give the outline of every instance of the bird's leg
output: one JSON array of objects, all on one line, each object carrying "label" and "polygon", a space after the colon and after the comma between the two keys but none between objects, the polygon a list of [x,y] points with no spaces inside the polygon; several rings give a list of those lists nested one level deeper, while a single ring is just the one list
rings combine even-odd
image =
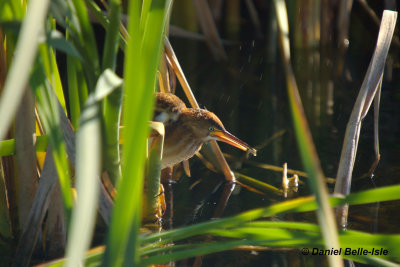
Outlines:
[{"label": "bird's leg", "polygon": [[160,220],[165,213],[167,208],[167,206],[165,196],[165,192],[164,187],[161,183],[160,185],[160,192],[158,196],[157,195],[158,201],[158,206],[157,210],[156,217]]},{"label": "bird's leg", "polygon": [[166,204],[164,213],[163,218],[163,225],[164,229],[172,229],[173,227],[173,186],[174,184],[172,176],[173,176],[173,168],[171,167],[167,167],[162,170],[161,175],[161,180],[162,184],[165,189],[164,194],[165,204]]}]

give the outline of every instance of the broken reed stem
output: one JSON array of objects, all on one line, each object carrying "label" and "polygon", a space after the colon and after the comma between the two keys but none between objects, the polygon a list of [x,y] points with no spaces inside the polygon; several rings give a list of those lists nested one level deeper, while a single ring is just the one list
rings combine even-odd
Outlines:
[{"label": "broken reed stem", "polygon": [[[372,101],[379,89],[383,74],[384,67],[394,31],[397,17],[397,12],[385,10],[382,17],[382,21],[379,32],[376,46],[373,57],[371,61],[352,112],[347,126],[339,164],[334,192],[336,194],[342,194],[346,195],[350,193],[352,175],[357,149],[362,120],[368,111]],[[337,219],[342,226],[345,226],[347,221],[348,206],[346,205],[337,209]]]}]

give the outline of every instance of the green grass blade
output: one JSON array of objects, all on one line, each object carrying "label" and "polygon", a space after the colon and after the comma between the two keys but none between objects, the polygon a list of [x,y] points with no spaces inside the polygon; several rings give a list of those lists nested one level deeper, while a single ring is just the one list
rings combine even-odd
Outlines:
[{"label": "green grass blade", "polygon": [[[321,226],[321,230],[325,240],[326,248],[339,248],[340,246],[338,238],[337,227],[333,211],[329,203],[329,197],[324,175],[319,160],[311,135],[302,105],[292,67],[290,61],[289,29],[288,24],[287,11],[285,1],[281,0],[275,0],[274,3],[276,11],[280,38],[280,46],[283,57],[283,64],[285,69],[286,75],[287,90],[291,109],[298,147],[300,152],[303,165],[310,177],[309,182],[311,190],[316,197],[319,208],[316,213]],[[338,255],[332,255],[328,257],[330,266],[343,266],[343,262]]]},{"label": "green grass blade", "polygon": [[[276,241],[273,245],[272,243],[266,244],[266,240],[248,240],[241,243],[234,243],[220,250],[235,248],[239,245],[269,245],[293,247],[301,248],[308,244],[311,248],[317,246],[322,249],[324,244],[319,234],[321,228],[317,225],[308,223],[273,221],[253,221],[260,218],[267,217],[288,212],[303,212],[316,210],[318,207],[313,197],[307,197],[290,200],[280,203],[275,204],[267,208],[257,209],[245,212],[236,216],[198,224],[186,227],[140,237],[141,243],[141,256],[149,255],[163,251],[169,250],[169,252],[181,249],[180,245],[175,245],[171,247],[165,247],[164,244],[171,242],[175,242],[186,238],[201,235],[206,235],[212,233],[227,236],[229,233],[232,237],[231,231],[225,231],[220,229],[240,230],[239,234],[243,235],[244,227],[252,231],[258,228],[263,232],[273,231],[271,229],[281,228],[314,233],[311,238],[300,238],[295,241],[286,240]],[[352,247],[357,248],[360,244],[360,242],[366,246],[387,248],[391,252],[391,256],[395,258],[400,254],[400,250],[397,245],[400,241],[400,235],[381,235],[365,233],[357,231],[349,230],[340,232],[341,247]],[[331,197],[331,204],[337,206],[347,202],[353,205],[373,203],[377,201],[385,201],[396,200],[400,198],[398,193],[400,189],[400,185],[379,188],[351,194],[346,198],[341,198]],[[141,264],[147,264],[164,263],[172,260],[176,260],[189,257],[186,251],[169,257],[163,257],[159,256],[141,261]],[[366,263],[381,262],[389,266],[393,263],[376,258],[371,259],[364,257],[349,257],[347,258]],[[96,250],[95,254],[90,254],[86,257],[92,262],[99,262],[103,251]],[[203,255],[211,252],[203,250],[199,250],[190,255],[192,256]],[[189,245],[185,244],[183,248],[189,248]]]},{"label": "green grass blade", "polygon": [[[324,241],[319,234],[320,230],[318,225],[306,223],[288,222],[270,222],[250,222],[231,228],[223,228],[211,229],[206,233],[218,236],[239,239],[242,241],[224,242],[218,242],[194,244],[167,246],[163,246],[143,252],[143,265],[160,263],[164,263],[192,256],[195,256],[233,248],[230,246],[249,245],[270,246],[275,247],[309,248],[311,252],[314,248],[323,249],[324,245]],[[380,255],[379,257],[399,261],[400,251],[397,244],[400,240],[400,235],[372,234],[349,230],[340,232],[340,238],[342,245],[342,255],[346,258],[352,259],[361,262],[378,262],[378,257],[365,257],[362,255],[350,255],[343,252],[346,248],[357,250],[360,246],[360,241],[364,244],[362,248],[371,251],[374,249],[384,249],[388,251],[388,255]],[[206,250],[198,249],[204,246],[213,246],[214,249]],[[393,264],[390,262],[384,262],[387,264]],[[186,251],[186,256],[183,255]]]},{"label": "green grass blade", "polygon": [[[61,0],[53,0],[51,6],[51,14],[57,19],[57,23],[64,27],[67,33],[67,39],[70,44],[72,44],[67,46],[74,49],[82,57],[82,61],[78,58],[84,67],[85,68],[80,67],[84,74],[84,84],[90,92],[94,91],[97,80],[100,74],[99,56],[98,55],[97,45],[93,30],[92,25],[89,19],[88,12],[84,1],[76,0],[66,2]],[[82,108],[86,100],[87,99],[80,99],[81,106]],[[80,78],[78,78],[78,86],[81,86]]]},{"label": "green grass blade", "polygon": [[[155,89],[157,73],[163,43],[166,20],[170,11],[171,1],[157,0],[152,2],[148,13],[146,16],[146,24],[144,28],[143,37],[140,47],[141,57],[140,65],[144,68],[140,75],[138,75],[138,82],[144,87],[143,95],[141,96],[143,103],[147,100],[149,104],[146,110],[144,117],[140,117],[140,124],[144,125],[152,118],[153,108],[153,94]],[[137,236],[131,236],[126,249],[124,259],[125,257],[124,265],[131,266],[139,262],[139,257],[138,248],[139,250],[138,234],[141,222],[142,211],[141,213],[142,205],[138,205],[135,213],[134,214],[130,232]],[[131,255],[130,251],[135,251],[134,255]],[[143,182],[141,180],[141,187],[143,187]],[[138,189],[142,192],[143,188]],[[143,171],[141,171],[141,176],[143,175]],[[140,199],[137,204],[141,203]],[[135,107],[142,107],[140,105]]]},{"label": "green grass blade", "polygon": [[[87,3],[88,7],[93,15],[96,19],[104,28],[105,29],[107,29],[108,25],[111,22],[103,12],[103,10],[99,7],[95,1],[88,0]],[[119,46],[123,52],[124,51],[125,51],[126,44],[127,42],[121,31],[119,34],[120,38],[118,39],[119,41]],[[121,30],[122,22],[120,22],[119,26],[120,32]]]},{"label": "green grass blade", "polygon": [[15,57],[10,68],[7,78],[5,82],[4,89],[0,99],[0,115],[2,119],[0,121],[0,140],[2,140],[7,132],[21,100],[28,81],[30,72],[36,55],[40,37],[46,17],[49,4],[49,0],[33,0],[29,1],[26,15],[23,21],[15,53]]},{"label": "green grass blade", "polygon": [[[118,183],[121,178],[120,151],[119,148],[119,132],[122,98],[122,88],[119,88],[106,98],[103,103],[104,133],[104,164],[111,181],[114,185]],[[106,34],[105,45],[103,55],[103,69],[110,68],[115,70],[115,65],[118,49],[120,19],[121,15],[121,2],[118,0],[114,0],[110,2],[109,15],[109,22],[106,27]]]},{"label": "green grass blade", "polygon": [[208,242],[201,243],[197,247],[185,245],[184,248],[188,248],[179,250],[181,251],[172,252],[165,250],[163,254],[158,255],[143,259],[141,261],[139,266],[148,266],[152,264],[161,264],[182,259],[194,257],[200,255],[204,255],[223,251],[235,248],[246,245],[261,245],[265,243],[263,240],[236,240],[232,241],[228,241],[215,243]]},{"label": "green grass blade", "polygon": [[67,54],[67,73],[68,87],[69,105],[69,109],[72,126],[77,130],[79,126],[79,118],[81,111],[80,97],[79,92],[85,89],[78,86],[78,77],[77,73],[79,70],[76,65],[79,64],[75,58]]},{"label": "green grass blade", "polygon": [[[232,227],[243,224],[243,223],[261,218],[273,216],[279,214],[290,212],[303,212],[316,210],[318,208],[314,197],[302,197],[275,204],[265,208],[256,209],[242,213],[236,216],[189,226],[180,229],[176,229],[146,236],[141,237],[141,241],[143,245],[158,241],[162,244],[173,242],[189,237],[206,233],[210,229],[214,229]],[[348,195],[346,198],[341,198],[331,197],[332,206],[336,206],[348,203],[351,205],[356,205],[372,203],[380,201],[385,201],[398,200],[400,197],[399,195],[400,185],[396,185],[374,189]]]},{"label": "green grass blade", "polygon": [[244,184],[252,187],[263,192],[270,193],[272,193],[279,196],[283,195],[283,191],[269,184],[265,183],[253,178],[243,174],[236,172],[235,171],[235,175],[238,181]]},{"label": "green grass blade", "polygon": [[[118,195],[115,201],[111,222],[107,239],[107,245],[105,253],[103,266],[120,266],[123,262],[123,257],[128,241],[128,237],[134,216],[140,216],[141,195],[143,183],[143,169],[145,148],[143,144],[145,141],[147,128],[140,124],[138,112],[139,101],[145,89],[143,85],[138,83],[136,76],[140,75],[139,70],[135,68],[134,64],[140,65],[139,46],[142,37],[138,33],[140,1],[136,0],[129,3],[129,22],[128,29],[130,36],[135,36],[128,41],[126,54],[125,69],[125,73],[130,73],[125,78],[125,83],[124,88],[126,92],[125,107],[124,112],[126,136],[123,153],[124,159],[124,167],[123,171],[124,177],[118,185]],[[149,110],[150,101],[149,100],[141,105]],[[133,251],[133,257],[135,257],[135,251]],[[136,153],[133,152],[136,147]],[[135,235],[138,233],[131,233]]]},{"label": "green grass blade", "polygon": [[[314,248],[323,248],[323,243],[322,239],[316,239],[312,237],[302,238],[291,237],[290,239],[276,239],[276,238],[268,240],[251,240],[247,239],[230,241],[208,242],[200,243],[196,244],[168,246],[153,251],[158,255],[149,256],[143,259],[139,266],[147,266],[153,264],[164,264],[168,262],[180,260],[202,255],[214,253],[241,247],[239,246],[253,246],[286,247],[292,247],[295,249],[299,249],[304,247],[309,248],[311,253]],[[398,266],[398,264],[381,258],[369,256],[364,256],[344,255],[345,258],[358,262],[372,264],[382,266]],[[274,231],[274,229],[264,229],[264,231]],[[350,247],[356,251],[358,247]],[[342,247],[341,255],[345,254]],[[379,247],[379,243],[375,245]],[[357,238],[355,235],[353,238]]]},{"label": "green grass blade", "polygon": [[[15,139],[10,139],[6,140],[0,141],[0,157],[14,155],[15,153]],[[48,143],[48,135],[44,135],[42,136],[36,136],[36,152],[46,152],[47,147]]]},{"label": "green grass blade", "polygon": [[119,138],[120,122],[122,102],[122,95],[123,91],[121,86],[111,94],[104,100],[103,105],[104,134],[104,165],[109,175],[111,182],[115,185],[120,181],[121,177],[121,168],[120,157]]},{"label": "green grass blade", "polygon": [[89,92],[93,91],[97,78],[100,74],[100,69],[98,52],[97,45],[92,26],[89,19],[89,14],[84,1],[78,0],[72,0],[75,8],[75,13],[79,21],[79,27],[80,31],[79,33],[79,38],[82,42],[83,49],[87,58],[85,61],[86,76]]},{"label": "green grass blade", "polygon": [[141,220],[141,210],[145,153],[146,149],[146,140],[148,133],[148,122],[151,118],[153,106],[153,94],[156,81],[156,73],[160,55],[166,13],[169,8],[170,1],[152,1],[148,15],[143,36],[140,32],[139,27],[140,1],[131,1],[129,9],[129,23],[128,28],[131,38],[128,43],[126,54],[125,69],[125,86],[126,96],[124,109],[125,141],[123,153],[123,178],[118,186],[118,195],[116,199],[108,238],[104,261],[104,266],[118,266],[122,264],[132,266],[139,262],[138,245],[137,239]]},{"label": "green grass blade", "polygon": [[143,244],[155,242],[153,245],[158,243],[163,244],[180,240],[188,237],[207,233],[211,229],[234,227],[243,223],[265,217],[269,217],[281,213],[298,211],[298,209],[308,204],[314,204],[315,209],[315,203],[313,198],[309,197],[310,198],[299,198],[272,205],[266,208],[255,209],[250,211],[244,212],[236,216],[230,217],[189,226],[180,229],[176,229],[160,233],[142,237],[141,241]]},{"label": "green grass blade", "polygon": [[84,59],[82,57],[77,50],[62,34],[62,33],[56,30],[52,30],[49,35],[47,41],[48,45],[49,45],[55,49],[63,52],[66,54],[74,57],[81,61]]},{"label": "green grass blade", "polygon": [[94,227],[99,186],[99,180],[101,168],[101,122],[100,101],[113,90],[122,85],[122,80],[117,77],[112,71],[106,70],[100,77],[96,87],[95,93],[88,100],[83,110],[80,120],[80,127],[77,133],[76,154],[76,184],[78,199],[72,215],[70,234],[67,249],[67,266],[77,266],[83,262],[84,254],[89,247]]},{"label": "green grass blade", "polygon": [[49,141],[53,154],[54,161],[58,174],[62,192],[66,218],[68,223],[70,218],[70,214],[73,204],[73,200],[71,191],[69,169],[66,153],[66,147],[61,130],[57,98],[53,90],[44,73],[44,69],[41,64],[37,64],[32,74],[30,84],[35,93],[39,115],[43,124],[44,129],[49,136]]},{"label": "green grass blade", "polygon": [[1,1],[0,4],[0,16],[1,20],[11,20],[13,19],[22,20],[24,15],[24,11],[26,8],[26,3],[22,3],[21,1],[17,1],[9,0],[7,1]]},{"label": "green grass blade", "polygon": [[6,140],[0,141],[0,156],[5,156],[14,155],[15,153],[15,139],[8,139],[10,140]]},{"label": "green grass blade", "polygon": [[110,4],[109,13],[109,24],[107,25],[106,32],[105,42],[103,54],[102,69],[104,70],[108,68],[115,70],[115,65],[118,48],[119,36],[119,29],[121,13],[121,0],[112,0]]},{"label": "green grass blade", "polygon": [[54,90],[59,101],[64,110],[66,110],[65,99],[63,90],[56,60],[54,52],[46,43],[46,45],[42,44],[44,45],[39,46],[39,50],[41,61],[42,61],[46,76],[47,76],[49,80],[51,85]]},{"label": "green grass blade", "polygon": [[379,258],[369,256],[365,256],[363,257],[359,257],[363,260],[361,261],[360,259],[360,262],[367,264],[379,266],[384,267],[398,267],[399,265],[398,263],[392,262]]},{"label": "green grass blade", "polygon": [[[256,229],[252,227],[244,227],[240,226],[232,229],[222,229],[209,232],[216,236],[240,239],[231,241],[218,241],[190,244],[159,247],[145,253],[141,264],[145,265],[152,264],[159,264],[200,255],[208,254],[239,247],[252,245],[274,247],[291,247],[295,249],[308,248],[311,254],[324,249],[324,241],[317,231],[310,232],[288,229],[263,227]],[[342,243],[341,254],[345,258],[351,259],[363,263],[375,263],[381,261],[385,264],[394,264],[386,260],[399,260],[399,250],[397,245],[399,241],[400,236],[371,234],[368,234],[355,231],[340,232],[340,238]],[[356,250],[360,248],[360,241],[364,242],[363,249],[370,251],[378,249],[387,250],[389,254],[377,256],[352,255],[344,251],[347,249]],[[291,222],[281,222],[284,224]],[[316,225],[310,225],[316,227]]]},{"label": "green grass blade", "polygon": [[[214,236],[239,238],[243,240],[218,241],[186,244],[170,246],[162,246],[142,251],[143,258],[139,265],[147,266],[153,264],[160,264],[181,259],[223,251],[242,246],[250,246],[291,247],[295,249],[299,249],[305,247],[310,249],[310,254],[314,248],[323,249],[325,243],[319,233],[320,231],[319,226],[311,223],[303,223],[284,221],[262,221],[258,222],[248,222],[242,225],[227,229],[220,228],[214,229],[210,229],[206,234],[213,234]],[[394,263],[387,260],[388,259],[398,261],[399,259],[400,251],[397,244],[400,242],[400,235],[380,234],[372,234],[349,230],[340,232],[340,238],[342,245],[342,254],[346,258],[362,263],[373,264],[383,266],[394,266]],[[361,241],[364,244],[363,249],[371,250],[376,248],[388,250],[388,255],[382,255],[383,258],[358,255],[345,255],[344,250],[347,248],[358,250]],[[102,253],[102,249],[96,249],[87,255],[87,260],[93,264],[98,263]]]},{"label": "green grass blade", "polygon": [[[76,130],[79,124],[78,122],[81,110],[83,107],[88,97],[88,87],[87,82],[85,78],[85,73],[82,67],[82,62],[86,61],[87,57],[82,61],[77,58],[67,54],[67,72],[68,86],[69,106],[69,110],[72,124]],[[68,42],[71,43],[71,46],[74,46],[76,40],[70,36],[76,35],[69,28],[66,32],[66,37]]]}]

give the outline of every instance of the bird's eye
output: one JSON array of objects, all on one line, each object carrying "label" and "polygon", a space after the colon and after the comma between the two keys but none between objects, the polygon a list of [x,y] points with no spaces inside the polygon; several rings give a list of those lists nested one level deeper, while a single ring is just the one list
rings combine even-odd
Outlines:
[{"label": "bird's eye", "polygon": [[208,128],[209,132],[213,132],[214,131],[214,127],[211,126]]}]

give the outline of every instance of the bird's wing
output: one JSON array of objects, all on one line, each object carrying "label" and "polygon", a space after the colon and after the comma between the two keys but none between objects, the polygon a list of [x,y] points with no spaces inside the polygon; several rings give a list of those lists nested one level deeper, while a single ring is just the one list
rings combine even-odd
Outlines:
[{"label": "bird's wing", "polygon": [[157,93],[156,96],[156,103],[155,110],[153,118],[153,121],[156,121],[161,122],[165,124],[168,122],[177,120],[181,112],[186,106],[182,100],[173,94],[167,93]]}]

